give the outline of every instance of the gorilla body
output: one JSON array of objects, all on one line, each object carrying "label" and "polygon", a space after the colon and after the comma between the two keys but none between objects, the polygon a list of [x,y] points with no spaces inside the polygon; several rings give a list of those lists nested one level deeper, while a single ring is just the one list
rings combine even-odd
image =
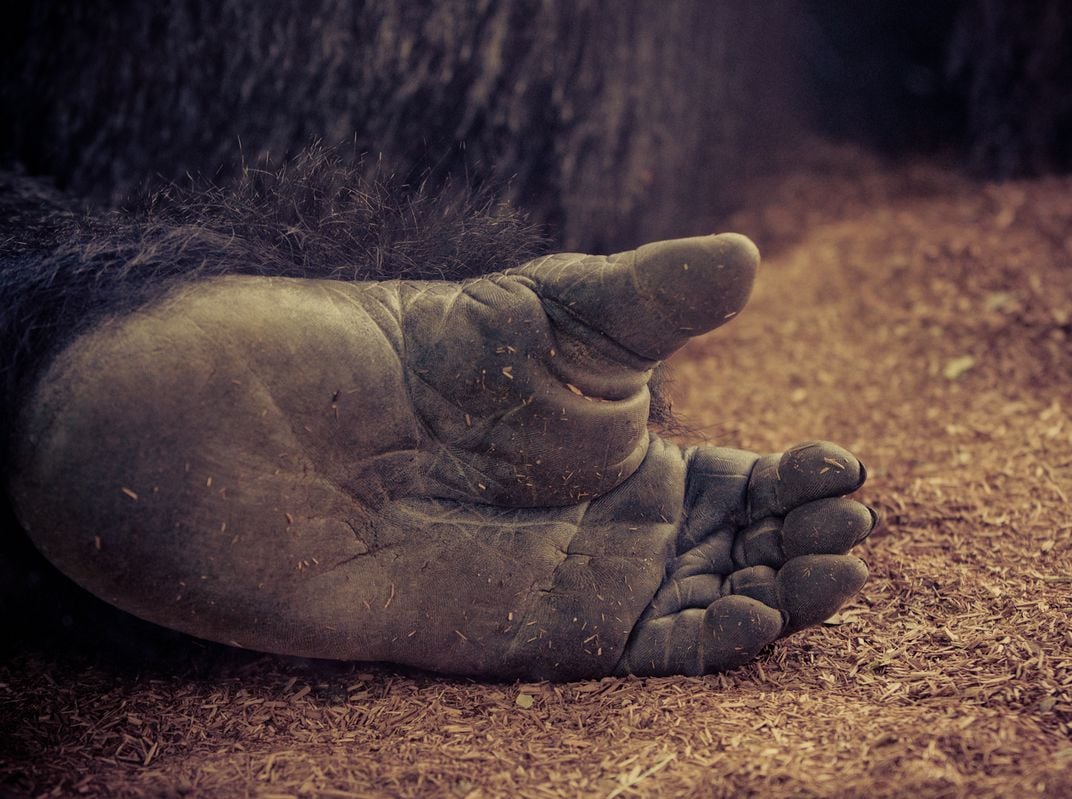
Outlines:
[{"label": "gorilla body", "polygon": [[834,444],[809,444],[772,457],[713,447],[680,448],[648,432],[649,382],[656,366],[687,340],[734,317],[747,300],[759,256],[747,238],[730,234],[658,243],[608,258],[563,253],[463,281],[354,281],[262,275],[223,275],[179,282],[150,302],[92,325],[59,349],[21,397],[11,442],[10,488],[20,520],[36,545],[60,570],[100,597],[145,619],[204,638],[282,654],[393,662],[466,675],[568,679],[613,674],[703,673],[742,664],[779,636],[824,619],[860,588],[867,570],[846,552],[875,525],[872,512],[844,496],[864,482],[863,466]]}]

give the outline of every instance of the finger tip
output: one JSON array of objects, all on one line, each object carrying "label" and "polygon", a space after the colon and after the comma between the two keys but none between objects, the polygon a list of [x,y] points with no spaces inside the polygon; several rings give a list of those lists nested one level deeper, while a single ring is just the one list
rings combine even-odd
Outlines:
[{"label": "finger tip", "polygon": [[858,483],[856,487],[857,489],[863,486],[868,478],[867,468],[863,462],[857,458],[859,473]]},{"label": "finger tip", "polygon": [[881,516],[877,510],[870,506],[865,506],[870,516],[870,527],[857,539],[856,544],[860,543],[867,539],[879,526],[881,522]]},{"label": "finger tip", "polygon": [[758,266],[759,258],[758,248],[747,236],[735,233],[721,233],[655,241],[643,245],[637,249],[637,257],[642,269],[649,273],[658,274],[661,270],[686,277],[693,277],[706,271],[724,272],[738,278],[751,276]]},{"label": "finger tip", "polygon": [[869,577],[869,569],[865,561],[853,555],[839,556],[845,559],[841,569],[841,584],[847,587],[849,596],[853,595],[860,591]]},{"label": "finger tip", "polygon": [[771,607],[758,600],[742,595],[730,595],[716,600],[706,609],[705,620],[707,627],[718,640],[724,643],[734,642],[733,648],[745,647],[757,651],[768,643],[778,638],[785,624],[785,619],[781,611]]},{"label": "finger tip", "polygon": [[781,529],[782,550],[788,559],[815,554],[845,554],[854,546],[867,537],[875,523],[874,512],[867,506],[857,501],[842,497],[815,500],[793,509],[786,516]]},{"label": "finger tip", "polygon": [[712,641],[705,647],[704,668],[705,672],[722,672],[739,667],[753,660],[764,648],[782,636],[786,620],[781,612],[771,608],[758,601],[741,596],[728,596],[715,601],[706,611],[705,622]]},{"label": "finger tip", "polygon": [[782,607],[788,612],[791,620],[789,628],[793,631],[817,624],[832,615],[863,587],[870,573],[864,561],[852,555],[812,555],[792,559],[780,570],[776,582]]},{"label": "finger tip", "polygon": [[718,325],[740,312],[748,302],[760,261],[760,253],[754,242],[745,235],[730,232],[703,237],[699,240],[705,251],[706,283],[704,289],[716,291],[718,302],[723,313],[722,319],[717,320]]},{"label": "finger tip", "polygon": [[738,272],[754,274],[758,268],[761,258],[757,245],[748,237],[742,234],[734,232],[726,232],[707,237],[716,248],[718,256],[722,262],[735,268]]},{"label": "finger tip", "polygon": [[858,458],[840,445],[827,441],[811,441],[792,447],[782,455],[779,465],[779,471],[783,479],[783,497],[789,507],[822,497],[835,497],[851,494],[862,486],[866,477],[866,471]]}]

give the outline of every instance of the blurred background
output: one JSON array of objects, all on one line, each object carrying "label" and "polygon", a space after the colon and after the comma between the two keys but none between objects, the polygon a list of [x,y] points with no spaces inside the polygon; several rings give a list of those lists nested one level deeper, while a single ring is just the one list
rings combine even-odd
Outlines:
[{"label": "blurred background", "polygon": [[888,159],[927,152],[977,175],[1003,179],[1072,169],[1072,6],[1065,0],[901,0],[574,0],[379,0],[242,0],[98,3],[87,0],[8,0],[0,59],[0,167],[53,177],[60,189],[99,204],[114,204],[152,184],[199,174],[223,181],[246,165],[278,164],[316,139],[333,146],[371,172],[435,186],[445,181],[488,184],[532,216],[561,248],[616,251],[652,239],[705,232],[748,202],[765,178],[806,162],[831,141],[857,142]]}]

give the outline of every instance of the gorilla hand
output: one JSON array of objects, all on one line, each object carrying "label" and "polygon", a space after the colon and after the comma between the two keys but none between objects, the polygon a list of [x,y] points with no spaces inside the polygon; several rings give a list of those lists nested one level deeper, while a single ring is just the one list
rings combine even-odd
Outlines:
[{"label": "gorilla hand", "polygon": [[35,543],[59,568],[91,591],[138,616],[202,637],[284,654],[396,662],[461,674],[565,678],[620,674],[702,673],[742,664],[779,636],[823,620],[862,586],[867,569],[846,552],[875,525],[871,511],[842,496],[862,485],[865,470],[853,456],[831,444],[808,444],[771,457],[707,446],[683,451],[646,430],[652,369],[686,341],[731,319],[747,301],[759,255],[747,238],[726,234],[652,244],[608,258],[564,253],[464,282],[358,282],[234,276],[184,286],[163,301],[84,334],[56,358],[22,411],[13,491],[21,518]]}]

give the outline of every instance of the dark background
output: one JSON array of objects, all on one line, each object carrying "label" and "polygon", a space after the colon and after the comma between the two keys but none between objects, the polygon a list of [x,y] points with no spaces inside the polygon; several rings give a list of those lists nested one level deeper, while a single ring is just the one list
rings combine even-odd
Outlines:
[{"label": "dark background", "polygon": [[890,158],[921,152],[938,154],[977,174],[1000,179],[1072,168],[1072,5],[1064,0],[709,0],[443,1],[243,0],[99,3],[88,0],[9,0],[0,65],[0,163],[54,178],[61,189],[109,205],[150,184],[198,173],[224,180],[246,165],[276,164],[317,138],[350,157],[365,156],[363,169],[434,185],[448,177],[475,183],[493,181],[499,191],[534,217],[561,247],[619,250],[649,239],[702,232],[740,204],[745,185],[806,156],[809,135],[862,141]]}]

